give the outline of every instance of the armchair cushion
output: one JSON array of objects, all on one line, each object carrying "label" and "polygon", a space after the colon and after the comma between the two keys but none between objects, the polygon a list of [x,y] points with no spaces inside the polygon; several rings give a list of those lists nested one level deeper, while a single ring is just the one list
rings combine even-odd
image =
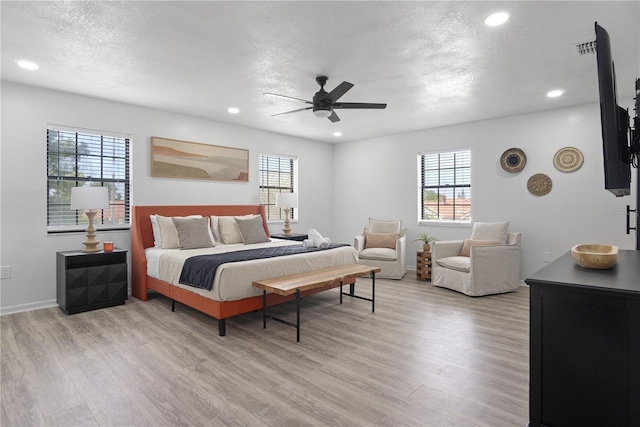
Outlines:
[{"label": "armchair cushion", "polygon": [[470,257],[471,246],[492,246],[501,244],[500,242],[496,241],[475,240],[471,239],[465,239],[461,250],[459,256],[464,257]]},{"label": "armchair cushion", "polygon": [[471,237],[472,240],[497,241],[502,244],[506,244],[509,224],[509,221],[503,222],[484,222],[476,221],[474,224]]},{"label": "armchair cushion", "polygon": [[375,233],[365,232],[365,249],[370,248],[383,248],[396,249],[396,242],[398,238],[398,233]]},{"label": "armchair cushion", "polygon": [[453,256],[438,260],[437,262],[440,266],[454,270],[463,272],[468,273],[470,272],[470,264],[471,266],[470,258],[465,256]]},{"label": "armchair cushion", "polygon": [[376,260],[391,261],[395,261],[397,258],[397,252],[394,246],[394,249],[386,248],[369,248],[362,250],[359,254],[359,258],[364,259]]},{"label": "armchair cushion", "polygon": [[379,220],[371,218],[369,220],[369,232],[374,233],[394,233],[399,234],[402,226],[402,220]]}]

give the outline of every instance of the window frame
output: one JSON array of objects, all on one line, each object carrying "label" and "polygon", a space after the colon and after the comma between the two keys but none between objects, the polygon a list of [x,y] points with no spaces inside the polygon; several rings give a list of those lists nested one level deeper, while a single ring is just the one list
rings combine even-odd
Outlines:
[{"label": "window frame", "polygon": [[[471,195],[472,183],[472,151],[468,148],[459,148],[457,149],[448,149],[419,152],[417,156],[417,213],[418,225],[427,225],[459,227],[470,227],[473,221],[472,196],[469,201],[469,212],[468,219],[424,219],[424,191],[427,189],[437,189],[438,195],[441,188],[453,188],[455,193],[457,188],[468,188]],[[457,153],[468,153],[469,158],[468,175],[468,184],[460,184],[446,185],[424,186],[424,177],[423,160],[425,156],[436,155],[439,157],[444,154],[455,154]],[[460,169],[467,169],[467,167],[458,167],[454,166],[454,181],[456,176],[456,171]],[[439,164],[438,170],[439,174],[442,169]],[[453,212],[455,216],[455,207]]]},{"label": "window frame", "polygon": [[[275,193],[284,191],[277,191],[275,190],[291,189],[291,192],[298,193],[298,157],[293,155],[269,153],[259,153],[258,164],[259,204],[265,208],[266,219],[268,223],[283,223],[285,219],[284,216],[284,209],[278,209],[278,218],[271,218],[270,211],[271,213],[270,205],[275,209]],[[264,157],[268,158],[277,159],[280,163],[283,160],[291,162],[291,168],[289,173],[291,173],[291,186],[282,185],[278,186],[263,185],[263,169],[262,162]],[[272,204],[269,199],[265,205],[262,201],[262,193],[264,189],[274,189]],[[290,213],[290,222],[297,222],[299,215],[299,208],[293,208]],[[283,174],[282,170],[279,166],[278,173]],[[271,198],[269,193],[267,199]]]},{"label": "window frame", "polygon": [[[115,208],[114,200],[122,201],[122,209],[121,216],[124,222],[115,224],[104,221],[104,210],[99,210],[94,220],[94,226],[97,231],[106,231],[129,230],[131,226],[131,135],[92,129],[86,129],[54,124],[47,124],[45,137],[46,145],[46,184],[47,190],[46,203],[47,211],[46,216],[47,234],[73,233],[85,231],[88,223],[87,218],[83,211],[74,211],[69,208],[70,217],[62,217],[55,215],[55,208],[60,209],[70,204],[70,192],[68,202],[56,203],[51,200],[55,188],[51,185],[52,181],[74,183],[69,188],[80,186],[87,183],[91,184],[98,183],[102,186],[120,186],[122,193],[118,193],[122,199],[114,199],[111,190],[110,195],[111,213]],[[66,156],[72,158],[71,163],[73,169],[71,175],[67,175],[59,170],[52,174],[52,157],[57,156],[60,166],[60,143],[56,154],[52,150],[52,144],[64,140],[63,134],[73,134],[71,142],[74,153]],[[99,177],[83,176],[79,173],[81,167],[80,162],[88,158],[99,159]],[[95,138],[99,138],[100,150],[99,154],[86,155],[80,154],[79,146],[83,142],[92,142]],[[105,159],[110,159],[112,164],[124,161],[124,167],[118,167],[110,170]],[[123,178],[108,178],[104,176],[105,172],[111,172],[123,176]],[[110,143],[113,153],[104,153]],[[55,225],[51,225],[57,218],[62,223]],[[55,139],[50,136],[51,132],[56,134]]]}]

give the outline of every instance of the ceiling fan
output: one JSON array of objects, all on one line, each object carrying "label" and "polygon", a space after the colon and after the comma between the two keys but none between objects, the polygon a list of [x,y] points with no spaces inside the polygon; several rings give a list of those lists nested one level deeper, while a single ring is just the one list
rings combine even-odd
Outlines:
[{"label": "ceiling fan", "polygon": [[264,95],[274,96],[301,101],[311,105],[311,106],[273,115],[271,117],[312,109],[314,114],[318,117],[327,118],[333,122],[337,122],[341,120],[333,109],[382,109],[386,108],[387,103],[364,103],[342,102],[337,102],[342,96],[354,86],[353,84],[345,81],[343,82],[330,92],[325,92],[324,87],[328,79],[326,76],[318,76],[315,81],[320,85],[320,89],[313,97],[313,101],[271,93],[264,93]]}]

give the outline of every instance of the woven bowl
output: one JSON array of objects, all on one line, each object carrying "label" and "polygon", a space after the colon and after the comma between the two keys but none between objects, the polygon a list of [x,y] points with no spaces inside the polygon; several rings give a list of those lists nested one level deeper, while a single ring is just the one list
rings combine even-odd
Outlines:
[{"label": "woven bowl", "polygon": [[598,244],[579,244],[572,247],[571,252],[573,259],[580,267],[592,269],[607,269],[612,267],[617,263],[618,250],[617,246]]}]

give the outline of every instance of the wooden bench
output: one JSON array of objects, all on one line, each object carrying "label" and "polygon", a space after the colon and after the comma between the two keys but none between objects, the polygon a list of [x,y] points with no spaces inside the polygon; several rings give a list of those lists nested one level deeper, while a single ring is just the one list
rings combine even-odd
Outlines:
[{"label": "wooden bench", "polygon": [[[340,304],[342,304],[342,295],[344,295],[369,301],[372,303],[372,312],[375,312],[375,273],[380,272],[380,268],[358,264],[345,264],[312,271],[256,281],[251,284],[255,287],[263,290],[263,328],[266,328],[267,318],[295,327],[297,331],[297,342],[300,342],[300,292],[331,285],[340,281]],[[287,296],[295,293],[296,305],[296,324],[267,314],[267,292]],[[372,279],[372,298],[366,298],[355,294],[353,283],[348,294],[343,292],[343,282],[365,275],[369,275]]]}]

